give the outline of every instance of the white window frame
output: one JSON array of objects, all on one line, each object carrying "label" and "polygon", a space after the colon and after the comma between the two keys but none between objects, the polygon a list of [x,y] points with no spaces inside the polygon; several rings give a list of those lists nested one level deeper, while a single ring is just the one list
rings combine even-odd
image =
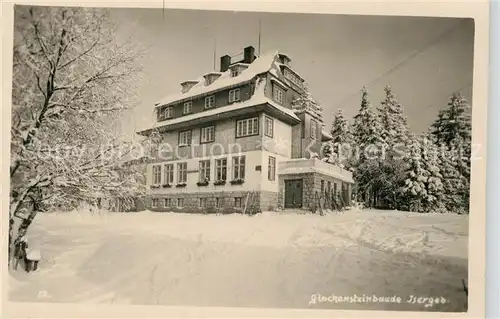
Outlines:
[{"label": "white window frame", "polygon": [[211,165],[210,160],[202,160],[200,161],[199,162],[199,180],[200,182],[204,182],[206,180],[210,181]]},{"label": "white window frame", "polygon": [[226,181],[227,179],[227,158],[220,158],[215,160],[215,174],[214,179],[217,181],[221,180]]},{"label": "white window frame", "polygon": [[203,127],[201,128],[200,137],[200,142],[203,143],[209,143],[214,141],[215,139],[215,126],[206,126],[208,127]]},{"label": "white window frame", "polygon": [[215,107],[215,95],[212,95],[205,97],[205,109],[207,109]]},{"label": "white window frame", "polygon": [[184,198],[177,198],[177,200],[176,207],[181,208],[185,207],[184,206]]},{"label": "white window frame", "polygon": [[283,104],[284,100],[284,89],[282,88],[276,84],[274,84],[273,87],[273,97],[274,101],[278,102],[279,104]]},{"label": "white window frame", "polygon": [[269,156],[268,159],[268,180],[271,181],[275,181],[276,179],[276,158],[271,156]]},{"label": "white window frame", "polygon": [[257,135],[259,134],[259,118],[257,117],[252,117],[254,118],[249,118],[236,121],[236,138],[241,137]]},{"label": "white window frame", "polygon": [[163,117],[164,119],[168,119],[173,118],[173,107],[171,106],[166,107],[163,111]]},{"label": "white window frame", "polygon": [[187,183],[187,162],[183,162],[181,163],[177,163],[177,172],[178,170],[177,179],[177,183],[181,184],[182,183]]},{"label": "white window frame", "polygon": [[164,164],[164,183],[167,184],[172,184],[174,181],[174,165],[172,164]]},{"label": "white window frame", "polygon": [[313,139],[317,139],[317,134],[318,124],[315,120],[311,120],[310,125],[310,137]]},{"label": "white window frame", "polygon": [[164,207],[172,207],[172,203],[171,198],[164,198]]},{"label": "white window frame", "polygon": [[180,131],[179,134],[179,138],[178,142],[179,146],[182,146],[191,145],[192,139],[192,132],[191,130],[187,130],[185,131]]},{"label": "white window frame", "polygon": [[235,102],[240,101],[240,89],[238,88],[234,89],[229,91],[229,103],[231,103]]},{"label": "white window frame", "polygon": [[153,165],[152,168],[152,184],[155,185],[160,185],[161,183],[161,165]]},{"label": "white window frame", "polygon": [[274,122],[273,118],[270,117],[266,115],[265,118],[265,135],[272,138],[273,137],[274,129]]},{"label": "white window frame", "polygon": [[192,111],[192,103],[190,100],[189,102],[185,102],[183,106],[183,114],[190,114]]},{"label": "white window frame", "polygon": [[153,208],[157,208],[159,207],[158,203],[159,205],[159,198],[152,198],[152,200],[151,207]]},{"label": "white window frame", "polygon": [[240,179],[244,179],[245,177],[245,171],[246,161],[245,156],[236,156],[238,157],[233,157],[233,179],[235,180]]}]

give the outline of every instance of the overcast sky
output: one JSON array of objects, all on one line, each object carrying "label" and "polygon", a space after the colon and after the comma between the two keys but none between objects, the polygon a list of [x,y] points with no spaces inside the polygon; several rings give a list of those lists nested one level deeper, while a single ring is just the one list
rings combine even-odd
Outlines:
[{"label": "overcast sky", "polygon": [[180,91],[180,82],[195,78],[213,69],[214,53],[214,39],[216,39],[217,68],[220,55],[237,53],[250,44],[258,48],[258,26],[261,19],[261,53],[277,49],[289,55],[294,68],[307,81],[313,96],[323,105],[325,122],[329,129],[335,111],[341,107],[349,118],[355,115],[359,107],[361,86],[367,85],[372,103],[377,106],[383,98],[383,87],[388,84],[392,86],[398,100],[404,107],[412,131],[417,132],[425,131],[437,114],[439,109],[445,107],[449,96],[458,89],[470,102],[472,97],[474,21],[464,19],[407,17],[362,16],[232,12],[148,9],[112,9],[112,16],[120,25],[118,38],[128,36],[148,49],[148,54],[140,62],[144,68],[144,80],[139,84],[141,103],[125,126],[128,131],[144,128],[150,122],[155,102],[165,96]]}]

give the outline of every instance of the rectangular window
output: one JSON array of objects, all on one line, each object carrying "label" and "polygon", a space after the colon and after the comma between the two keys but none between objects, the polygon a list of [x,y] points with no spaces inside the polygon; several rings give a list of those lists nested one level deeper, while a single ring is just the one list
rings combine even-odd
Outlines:
[{"label": "rectangular window", "polygon": [[179,132],[179,146],[182,146],[191,145],[192,135],[191,130],[187,130],[189,131],[185,131]]},{"label": "rectangular window", "polygon": [[334,195],[336,198],[337,194],[337,183],[332,184],[334,185]]},{"label": "rectangular window", "polygon": [[224,201],[225,200],[221,197],[217,197],[216,200],[216,207],[219,208],[223,207]]},{"label": "rectangular window", "polygon": [[242,197],[235,197],[234,200],[234,207],[239,208],[243,207],[242,206]]},{"label": "rectangular window", "polygon": [[163,119],[169,119],[173,117],[173,107],[169,106],[170,107],[166,107],[163,112]]},{"label": "rectangular window", "polygon": [[284,91],[279,86],[275,85],[273,87],[273,97],[275,101],[281,104],[283,104],[284,100]]},{"label": "rectangular window", "polygon": [[240,89],[238,88],[229,91],[229,101],[230,103],[235,102],[240,100]]},{"label": "rectangular window", "polygon": [[213,95],[205,97],[205,108],[208,109],[206,108],[211,108],[215,106],[215,95]]},{"label": "rectangular window", "polygon": [[200,182],[209,181],[210,179],[210,160],[203,160],[199,162],[199,171],[200,175],[199,176],[199,180]]},{"label": "rectangular window", "polygon": [[332,182],[328,181],[327,186],[327,191],[330,195],[331,191],[331,183]]},{"label": "rectangular window", "polygon": [[235,77],[238,76],[239,72],[238,73],[238,68],[232,68],[231,71],[231,77]]},{"label": "rectangular window", "polygon": [[165,164],[164,167],[164,183],[167,184],[172,184],[174,181],[174,165],[172,164]]},{"label": "rectangular window", "polygon": [[323,195],[325,191],[325,181],[323,180],[321,180],[321,194]]},{"label": "rectangular window", "polygon": [[199,207],[203,208],[207,207],[207,198],[200,198],[199,201]]},{"label": "rectangular window", "polygon": [[236,137],[242,137],[247,136],[258,135],[259,134],[258,121],[258,117],[254,117],[256,118],[251,118],[242,120],[238,120],[236,126]]},{"label": "rectangular window", "polygon": [[312,139],[316,139],[317,135],[317,122],[315,120],[311,120],[310,135],[310,136]]},{"label": "rectangular window", "polygon": [[191,113],[192,109],[192,102],[185,102],[184,105],[183,110],[183,114],[187,114]]},{"label": "rectangular window", "polygon": [[182,198],[178,198],[177,201],[177,207],[182,208],[184,205],[184,199]]},{"label": "rectangular window", "polygon": [[153,183],[154,185],[158,185],[161,184],[161,165],[155,165],[152,167],[153,173],[153,179],[152,177]]},{"label": "rectangular window", "polygon": [[272,138],[273,136],[273,119],[267,116],[265,118],[265,135]]},{"label": "rectangular window", "polygon": [[178,183],[186,183],[187,181],[187,163],[185,162],[181,163],[179,163],[177,164],[178,174]]},{"label": "rectangular window", "polygon": [[275,181],[276,169],[276,159],[273,157],[269,156],[268,163],[268,180],[271,181]]},{"label": "rectangular window", "polygon": [[201,138],[201,143],[206,143],[213,142],[215,139],[215,126],[207,126],[209,127],[205,127],[201,128],[201,134],[200,132]]},{"label": "rectangular window", "polygon": [[172,203],[171,198],[165,198],[164,201],[164,206],[167,207],[171,207],[172,205]]},{"label": "rectangular window", "polygon": [[159,199],[157,198],[153,198],[152,201],[152,208],[157,208],[159,205]]},{"label": "rectangular window", "polygon": [[234,180],[240,179],[244,179],[245,177],[245,156],[241,156],[239,157],[234,157],[233,160],[233,176]]},{"label": "rectangular window", "polygon": [[227,177],[227,159],[223,158],[225,159],[217,159],[215,162],[216,175],[215,178],[218,181],[226,181]]}]

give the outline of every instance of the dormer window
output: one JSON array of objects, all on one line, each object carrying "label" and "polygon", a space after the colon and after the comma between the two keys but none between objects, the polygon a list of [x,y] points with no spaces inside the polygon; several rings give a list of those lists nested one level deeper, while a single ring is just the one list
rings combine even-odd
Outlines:
[{"label": "dormer window", "polygon": [[186,81],[182,83],[181,84],[181,89],[182,93],[186,93],[187,92],[194,86],[199,82],[195,81]]},{"label": "dormer window", "polygon": [[213,95],[205,97],[205,109],[211,108],[215,106],[215,95]]},{"label": "dormer window", "polygon": [[284,90],[279,86],[275,84],[273,86],[273,99],[277,102],[281,104],[283,104],[284,100]]},{"label": "dormer window", "polygon": [[191,113],[192,109],[192,103],[190,100],[189,102],[185,102],[183,106],[183,114],[187,114]]},{"label": "dormer window", "polygon": [[231,71],[231,77],[235,77],[239,75],[239,70],[236,68],[232,68]]},{"label": "dormer window", "polygon": [[209,73],[204,76],[205,80],[205,85],[207,86],[212,84],[215,80],[219,78],[221,74],[220,73],[212,72],[214,73]]},{"label": "dormer window", "polygon": [[229,91],[229,101],[230,103],[238,101],[240,101],[240,89],[238,88]]},{"label": "dormer window", "polygon": [[159,119],[161,121],[172,118],[173,116],[173,107],[169,106],[169,107],[164,108],[161,113]]}]

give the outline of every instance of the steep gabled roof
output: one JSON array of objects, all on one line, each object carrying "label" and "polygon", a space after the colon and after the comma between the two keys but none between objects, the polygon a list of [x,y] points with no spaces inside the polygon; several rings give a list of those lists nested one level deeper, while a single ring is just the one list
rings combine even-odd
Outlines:
[{"label": "steep gabled roof", "polygon": [[172,94],[162,99],[155,104],[158,107],[193,98],[207,94],[251,81],[255,76],[269,71],[272,67],[278,54],[278,51],[272,51],[261,56],[256,59],[244,70],[238,76],[232,77],[230,70],[223,72],[221,76],[208,86],[205,85],[203,76],[201,76],[197,79],[198,83],[191,88],[188,92]]}]

